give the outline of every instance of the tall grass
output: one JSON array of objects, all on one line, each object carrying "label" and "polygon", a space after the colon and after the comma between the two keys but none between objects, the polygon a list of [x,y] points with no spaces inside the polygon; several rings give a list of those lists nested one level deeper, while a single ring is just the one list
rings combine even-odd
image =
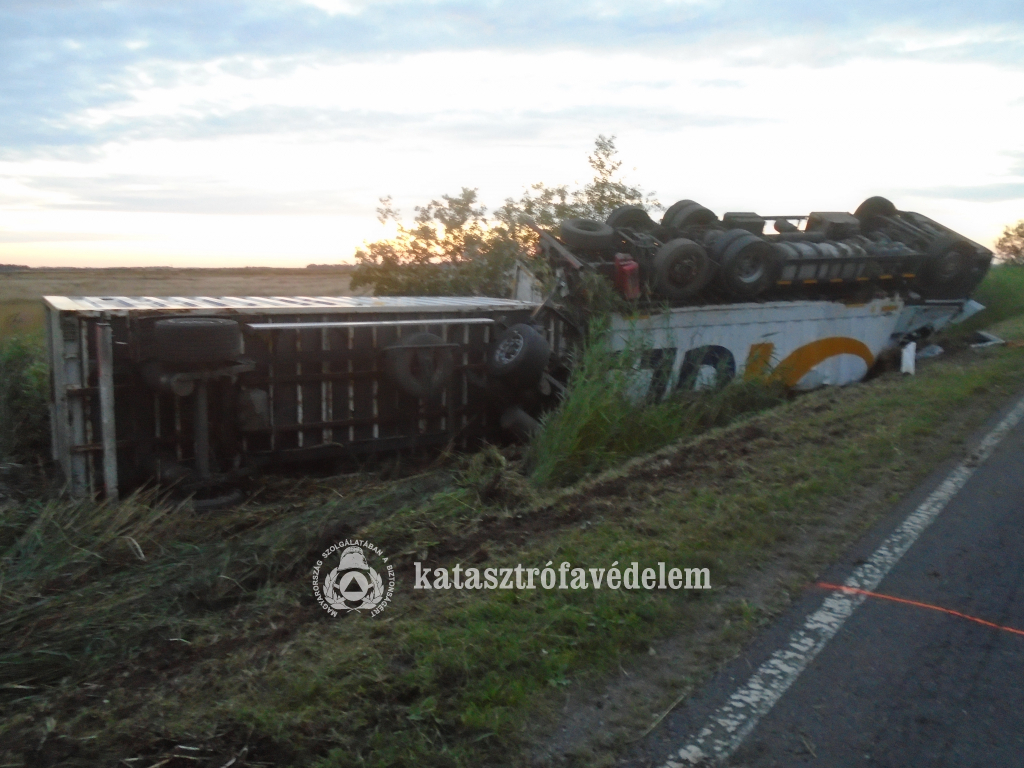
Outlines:
[{"label": "tall grass", "polygon": [[33,336],[15,336],[0,340],[0,462],[21,461],[46,454],[49,440],[48,425],[48,400],[47,383],[48,371],[44,344],[41,338]]},{"label": "tall grass", "polygon": [[44,684],[68,675],[81,676],[132,655],[148,636],[177,637],[193,632],[221,608],[238,606],[271,578],[291,578],[308,562],[312,544],[332,512],[318,506],[297,515],[289,505],[262,513],[261,526],[249,534],[252,512],[242,509],[224,516],[207,516],[162,500],[149,490],[113,504],[63,499],[0,504],[0,564],[3,568],[0,601],[0,653],[0,684]]},{"label": "tall grass", "polygon": [[966,331],[976,330],[1015,316],[1024,314],[1024,266],[998,265],[991,269],[984,280],[973,293],[973,298],[985,306],[985,310],[965,322],[961,327]]},{"label": "tall grass", "polygon": [[92,661],[106,660],[112,649],[119,649],[125,636],[134,634],[123,626],[154,623],[138,605],[152,606],[147,594],[159,581],[142,582],[125,573],[125,569],[150,560],[173,519],[168,506],[155,503],[152,497],[133,497],[113,507],[88,500],[54,499],[0,505],[0,561],[3,565],[3,591],[0,597],[0,634],[10,640],[0,646],[0,683],[47,682],[87,668]]},{"label": "tall grass", "polygon": [[583,350],[561,406],[546,417],[530,448],[531,478],[538,485],[570,483],[590,473],[604,469],[624,459],[654,450],[683,437],[696,434],[711,427],[727,424],[740,414],[763,410],[781,402],[786,395],[782,385],[764,378],[749,380],[735,379],[724,385],[693,391],[693,382],[681,382],[675,393],[660,401],[651,394],[638,398],[638,372],[646,350],[641,342],[631,342],[623,352],[611,351],[605,329],[594,332]]},{"label": "tall grass", "polygon": [[[447,472],[382,482],[367,472],[321,482],[266,479],[272,499],[261,505],[247,504],[215,514],[195,512],[187,504],[173,503],[148,489],[114,503],[62,498],[21,501],[0,499],[0,694],[7,685],[44,685],[71,675],[75,680],[133,656],[154,639],[243,636],[248,604],[261,632],[265,626],[259,602],[283,583],[291,584],[286,602],[274,610],[293,611],[295,598],[313,594],[295,583],[317,558],[326,530],[339,537],[371,519],[390,517],[448,482]],[[400,550],[378,530],[375,542],[393,552]]]}]

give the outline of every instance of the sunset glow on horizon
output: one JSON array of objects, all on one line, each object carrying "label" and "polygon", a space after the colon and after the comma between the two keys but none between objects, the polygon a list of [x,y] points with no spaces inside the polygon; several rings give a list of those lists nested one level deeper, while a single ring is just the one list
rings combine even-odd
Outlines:
[{"label": "sunset glow on horizon", "polygon": [[867,196],[883,194],[903,209],[921,211],[989,247],[1005,226],[1024,216],[1024,7],[1007,1],[962,10],[958,4],[916,3],[895,11],[889,3],[859,2],[828,11],[804,2],[781,3],[766,17],[754,3],[648,2],[630,3],[422,3],[319,0],[312,2],[219,3],[11,3],[0,12],[0,61],[5,68],[0,127],[0,263],[40,266],[287,266],[350,261],[359,244],[385,236],[375,212],[380,196],[390,195],[407,220],[415,206],[471,186],[491,210],[533,183],[583,183],[591,176],[586,160],[597,134],[614,135],[627,181],[657,195],[662,205],[692,197],[715,211],[752,210],[770,214],[853,209]]}]

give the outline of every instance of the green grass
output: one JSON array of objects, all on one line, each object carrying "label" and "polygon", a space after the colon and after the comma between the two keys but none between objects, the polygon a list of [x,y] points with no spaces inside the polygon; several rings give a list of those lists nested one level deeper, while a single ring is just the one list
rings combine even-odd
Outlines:
[{"label": "green grass", "polygon": [[967,332],[987,327],[1001,321],[1024,313],[1024,267],[1004,265],[998,265],[990,269],[984,280],[973,293],[972,297],[987,308],[975,316],[967,320],[962,327]]},{"label": "green grass", "polygon": [[[539,723],[556,719],[568,692],[620,674],[662,637],[688,636],[696,661],[690,677],[697,681],[740,647],[770,613],[772,601],[742,602],[736,592],[788,549],[808,577],[884,511],[885,499],[903,492],[954,449],[969,429],[1020,385],[1024,356],[1018,348],[932,361],[915,378],[888,376],[860,386],[814,393],[567,489],[540,493],[497,450],[402,481],[385,483],[371,475],[306,482],[302,489],[217,516],[202,516],[139,496],[112,507],[58,502],[0,506],[4,583],[0,677],[15,700],[2,705],[5,763],[38,746],[52,717],[49,760],[87,764],[143,755],[160,756],[174,743],[235,750],[245,743],[283,764],[337,766],[466,766],[519,763]],[[549,561],[605,568],[614,561],[710,568],[716,589],[707,593],[598,591],[454,592],[412,590],[410,570],[413,559],[434,565],[543,565]],[[312,601],[308,571],[326,543],[348,536],[372,540],[399,564],[399,596],[382,616],[329,619]],[[777,601],[801,582],[772,587]],[[655,698],[638,706],[655,709],[665,701]],[[842,511],[860,497],[876,501]]]},{"label": "green grass", "polygon": [[49,437],[48,410],[48,373],[45,348],[41,335],[0,337],[0,463],[7,461],[26,461],[48,453]]},{"label": "green grass", "polygon": [[644,348],[636,342],[621,352],[610,351],[603,331],[598,329],[582,353],[562,403],[542,420],[542,429],[532,442],[530,451],[531,479],[540,486],[568,483],[616,464],[625,459],[655,450],[675,440],[729,423],[738,416],[772,407],[785,400],[785,392],[781,384],[762,379],[746,381],[738,378],[721,387],[695,392],[683,384],[671,397],[658,401],[649,395],[641,400],[630,393]]}]

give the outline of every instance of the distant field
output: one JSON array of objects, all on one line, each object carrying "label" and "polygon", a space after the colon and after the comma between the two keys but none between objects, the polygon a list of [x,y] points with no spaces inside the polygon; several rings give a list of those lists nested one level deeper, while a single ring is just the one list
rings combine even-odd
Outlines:
[{"label": "distant field", "polygon": [[351,273],[341,269],[274,269],[270,268],[244,269],[152,269],[110,268],[106,269],[38,269],[0,273],[0,337],[21,333],[30,333],[42,326],[44,314],[41,298],[47,295],[100,296],[116,295],[147,296],[231,295],[236,296],[285,295],[349,295],[355,293],[350,289]]}]

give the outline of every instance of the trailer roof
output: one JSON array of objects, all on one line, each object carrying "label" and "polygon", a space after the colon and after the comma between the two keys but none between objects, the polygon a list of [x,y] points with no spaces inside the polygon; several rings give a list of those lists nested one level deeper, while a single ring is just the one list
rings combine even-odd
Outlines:
[{"label": "trailer roof", "polygon": [[44,302],[58,311],[128,314],[134,311],[174,310],[187,311],[207,311],[253,310],[272,313],[299,313],[328,310],[361,313],[366,312],[483,311],[529,309],[537,305],[527,302],[486,297],[439,297],[305,296],[245,297],[225,296],[219,297],[197,296],[144,297],[114,296],[93,297],[73,296],[44,296]]}]

